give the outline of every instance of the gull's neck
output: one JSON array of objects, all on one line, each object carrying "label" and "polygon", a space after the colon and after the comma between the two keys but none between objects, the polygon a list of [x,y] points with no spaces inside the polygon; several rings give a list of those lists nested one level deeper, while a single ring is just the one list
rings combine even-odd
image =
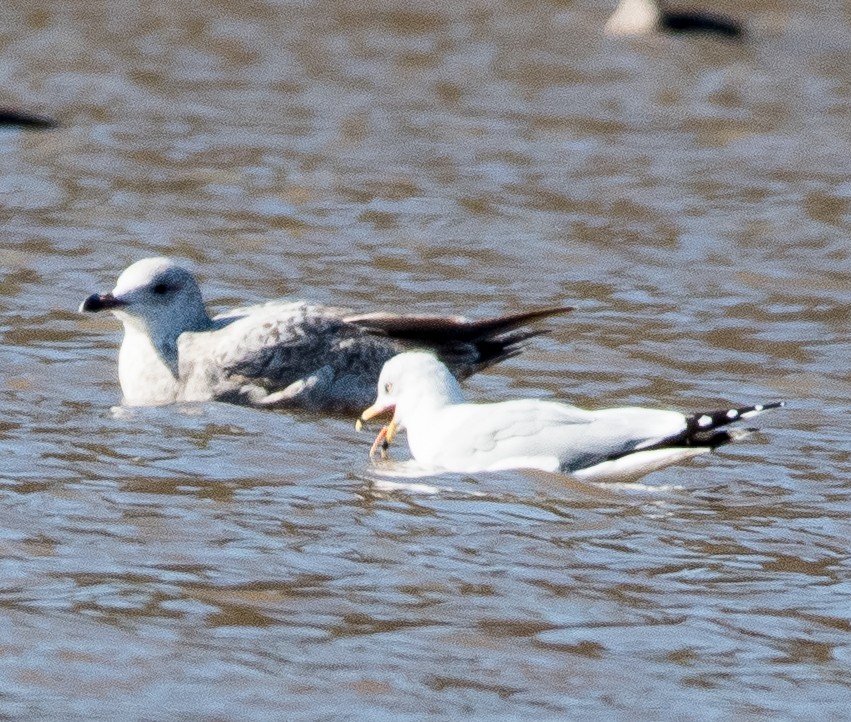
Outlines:
[{"label": "gull's neck", "polygon": [[455,379],[450,376],[451,383],[420,390],[420,392],[408,394],[406,398],[400,398],[396,408],[396,413],[401,426],[406,429],[408,445],[412,455],[417,461],[426,465],[437,465],[439,461],[445,436],[441,433],[446,423],[446,412],[465,403],[463,395]]},{"label": "gull's neck", "polygon": [[209,330],[213,325],[201,303],[196,308],[179,316],[167,316],[162,323],[150,323],[143,319],[118,311],[115,315],[119,317],[124,327],[124,336],[119,355],[119,378],[126,403],[133,405],[145,405],[171,403],[177,400],[180,386],[178,343],[180,335],[185,332]]},{"label": "gull's neck", "polygon": [[465,402],[463,393],[457,381],[448,371],[427,379],[422,379],[420,384],[401,397],[396,404],[396,417],[401,424],[410,430],[411,423],[416,424],[421,420],[431,419],[446,407]]},{"label": "gull's neck", "polygon": [[178,376],[178,358],[176,346],[155,345],[148,334],[129,324],[125,324],[125,331],[119,354],[119,378],[125,402],[131,405],[147,405],[171,403],[176,401],[179,389]]}]

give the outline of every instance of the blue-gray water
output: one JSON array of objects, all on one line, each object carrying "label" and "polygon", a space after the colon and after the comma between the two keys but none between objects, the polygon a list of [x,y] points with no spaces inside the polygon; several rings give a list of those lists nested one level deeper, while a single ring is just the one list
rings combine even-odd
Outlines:
[{"label": "blue-gray water", "polygon": [[[226,2],[6,1],[0,13],[0,103],[58,117],[58,131],[0,133],[0,332],[0,571],[0,718],[28,720],[408,720],[433,719],[781,720],[848,719],[851,702],[851,567],[849,563],[851,188],[851,18],[842,3],[724,2],[753,29],[745,45],[698,38],[608,39],[600,31],[613,2]],[[436,494],[376,485],[366,455],[372,436],[354,432],[352,419],[306,417],[216,405],[116,411],[118,322],[74,310],[86,294],[110,289],[122,267],[153,253],[173,255],[192,264],[214,309],[280,295],[357,308],[487,314],[568,302],[578,307],[521,355],[466,384],[473,400],[550,395],[590,406],[641,404],[696,410],[785,398],[790,407],[759,418],[763,433],[717,454],[647,476],[642,485],[605,487],[524,472],[431,478]]]}]

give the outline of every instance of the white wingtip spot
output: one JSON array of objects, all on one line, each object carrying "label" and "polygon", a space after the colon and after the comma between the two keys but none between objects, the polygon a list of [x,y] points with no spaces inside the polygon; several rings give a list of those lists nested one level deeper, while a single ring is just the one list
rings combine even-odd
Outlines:
[{"label": "white wingtip spot", "polygon": [[732,419],[730,420],[735,419],[739,416],[739,414],[738,410],[734,409],[730,409],[726,414],[727,418]]},{"label": "white wingtip spot", "polygon": [[712,418],[707,415],[703,415],[697,419],[698,426],[704,427],[708,426],[712,424]]}]

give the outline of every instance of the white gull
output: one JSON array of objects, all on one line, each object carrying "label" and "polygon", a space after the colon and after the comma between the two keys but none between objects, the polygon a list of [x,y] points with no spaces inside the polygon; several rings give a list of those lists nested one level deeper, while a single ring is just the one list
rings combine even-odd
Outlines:
[{"label": "white gull", "polygon": [[354,314],[351,310],[299,302],[275,301],[229,311],[210,319],[194,276],[170,259],[159,257],[140,260],[122,272],[112,293],[90,295],[79,307],[82,312],[110,311],[123,322],[124,336],[119,355],[119,378],[125,403],[132,405],[154,405],[185,401],[215,400],[268,407],[296,407],[325,411],[361,410],[371,399],[382,364],[398,353],[415,347],[434,351],[460,379],[520,352],[524,341],[546,330],[517,329],[531,321],[572,310],[566,307],[541,309],[477,322],[454,316],[402,315],[387,313]]},{"label": "white gull", "polygon": [[646,473],[707,451],[746,435],[751,430],[729,431],[722,428],[733,422],[752,417],[768,409],[781,407],[783,402],[688,415],[673,411],[633,407],[615,408],[590,411],[562,403],[533,398],[486,404],[466,404],[459,385],[442,362],[426,352],[404,352],[387,362],[380,373],[376,402],[362,413],[357,425],[392,409],[394,418],[381,432],[372,449],[389,444],[401,428],[406,430],[410,451],[417,463],[434,469],[465,473],[515,468],[527,468],[566,473],[581,479],[608,480],[634,479]]},{"label": "white gull", "polygon": [[728,38],[741,38],[745,33],[743,26],[734,19],[716,13],[697,10],[670,10],[662,0],[622,0],[605,24],[604,31],[607,35],[620,36],[644,35],[656,31],[675,33],[700,33],[711,34]]}]

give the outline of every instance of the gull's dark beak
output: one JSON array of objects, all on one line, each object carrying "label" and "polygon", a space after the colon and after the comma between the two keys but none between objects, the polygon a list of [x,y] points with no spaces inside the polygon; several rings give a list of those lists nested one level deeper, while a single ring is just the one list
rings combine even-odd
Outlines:
[{"label": "gull's dark beak", "polygon": [[106,294],[93,294],[87,297],[82,303],[79,308],[79,312],[98,312],[104,310],[109,310],[126,305],[126,302],[115,298],[110,292]]}]

